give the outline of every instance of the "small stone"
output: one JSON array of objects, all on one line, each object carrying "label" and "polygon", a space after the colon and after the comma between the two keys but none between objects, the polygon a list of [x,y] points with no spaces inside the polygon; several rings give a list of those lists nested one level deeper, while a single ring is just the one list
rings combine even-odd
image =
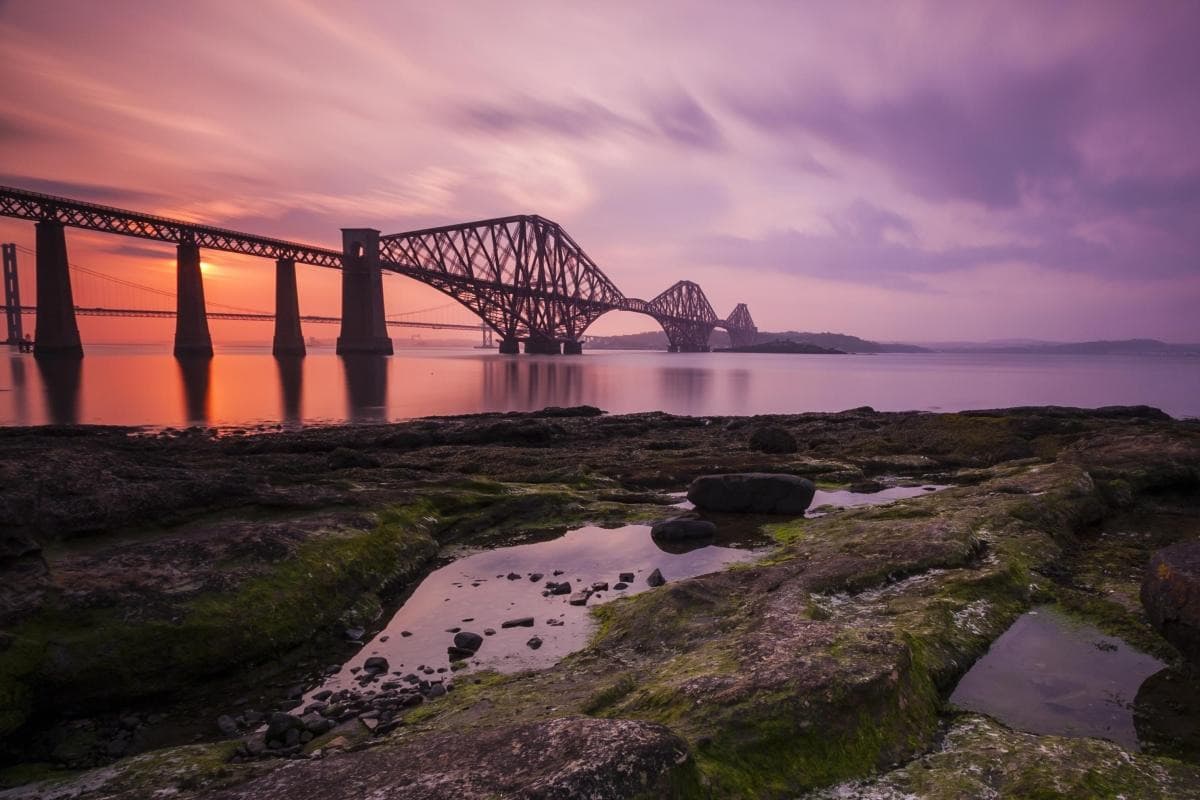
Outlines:
[{"label": "small stone", "polygon": [[360,641],[365,634],[365,630],[361,628],[349,628],[345,630],[345,637],[352,641]]},{"label": "small stone", "polygon": [[454,640],[455,647],[464,650],[469,651],[473,653],[479,649],[483,642],[483,637],[476,633],[466,631],[456,633]]},{"label": "small stone", "polygon": [[447,653],[450,659],[455,660],[465,660],[470,658],[475,655],[475,651],[451,645],[447,647]]},{"label": "small stone", "polygon": [[462,630],[461,627],[454,627],[446,629],[446,632],[451,633],[457,634],[458,633]]},{"label": "small stone", "polygon": [[520,580],[521,576],[515,572],[511,572],[506,575],[508,580]]},{"label": "small stone", "polygon": [[656,523],[651,529],[651,537],[668,541],[709,538],[715,535],[717,530],[716,525],[710,521],[690,518],[679,518]]},{"label": "small stone", "polygon": [[608,582],[600,581],[592,583],[591,587],[592,591],[604,591],[608,590],[609,586]]},{"label": "small stone", "polygon": [[569,582],[562,582],[555,585],[555,586],[549,590],[552,595],[561,595],[570,594],[573,588]]},{"label": "small stone", "polygon": [[646,579],[647,584],[652,587],[657,587],[663,585],[666,581],[659,569],[655,568]]},{"label": "small stone", "polygon": [[441,684],[435,683],[430,686],[428,694],[430,698],[436,698],[444,696],[446,693],[445,687]]},{"label": "small stone", "polygon": [[569,603],[574,606],[582,606],[586,605],[591,593],[585,589],[570,596]]},{"label": "small stone", "polygon": [[484,631],[484,635],[487,636],[491,636],[495,635],[496,631],[494,629],[490,628],[485,628]]},{"label": "small stone", "polygon": [[554,570],[552,573],[553,576],[559,576],[563,574],[563,570]]},{"label": "small stone", "polygon": [[235,736],[238,732],[238,726],[234,719],[228,715],[222,715],[217,718],[217,726],[221,733],[226,736]]},{"label": "small stone", "polygon": [[530,616],[508,620],[502,623],[502,628],[523,627],[532,627],[535,622],[534,618]]},{"label": "small stone", "polygon": [[313,695],[313,699],[317,701],[325,701],[332,695],[332,691],[328,689],[325,689],[318,692]]},{"label": "small stone", "polygon": [[412,632],[406,630],[402,631],[401,631],[400,635],[407,638],[408,637],[412,636]]},{"label": "small stone", "polygon": [[374,656],[367,658],[363,665],[363,670],[367,673],[374,675],[388,672],[389,668],[389,664],[386,658],[379,656]]},{"label": "small stone", "polygon": [[286,741],[286,737],[289,732],[302,730],[304,726],[300,718],[293,715],[281,712],[274,712],[269,716],[266,736],[266,740],[273,740]]},{"label": "small stone", "polygon": [[535,650],[539,649],[542,646],[543,642],[541,638],[537,636],[532,636],[526,643],[529,648]]},{"label": "small stone", "polygon": [[613,589],[619,591],[624,590],[628,588],[627,584],[623,582],[619,582],[613,585]]},{"label": "small stone", "polygon": [[529,577],[530,582],[536,582],[540,581],[544,577],[542,573],[531,573]]},{"label": "small stone", "polygon": [[386,643],[389,639],[390,637],[386,635],[383,635],[379,637],[379,641],[382,643]]},{"label": "small stone", "polygon": [[635,578],[635,574],[631,572],[623,572],[619,574],[619,580],[627,584],[633,582]]}]

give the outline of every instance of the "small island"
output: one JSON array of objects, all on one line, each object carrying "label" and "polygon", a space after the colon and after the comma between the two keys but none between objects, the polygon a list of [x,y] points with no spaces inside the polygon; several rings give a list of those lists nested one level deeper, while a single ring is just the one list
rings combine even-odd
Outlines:
[{"label": "small island", "polygon": [[801,342],[788,339],[780,339],[767,342],[735,347],[723,348],[714,348],[712,352],[753,353],[786,354],[809,354],[846,355],[845,351],[824,347],[806,342]]}]

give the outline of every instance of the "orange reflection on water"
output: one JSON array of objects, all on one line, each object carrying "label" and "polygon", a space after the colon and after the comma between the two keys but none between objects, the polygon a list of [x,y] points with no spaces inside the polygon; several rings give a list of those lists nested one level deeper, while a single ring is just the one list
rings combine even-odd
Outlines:
[{"label": "orange reflection on water", "polygon": [[338,357],[327,347],[313,347],[305,359],[279,360],[263,348],[223,349],[213,359],[177,360],[163,348],[91,345],[83,360],[38,360],[28,355],[0,354],[0,425],[85,423],[169,427],[205,425],[227,428],[263,425],[385,421],[435,415],[537,410],[547,406],[593,405],[613,414],[657,410],[700,416],[834,411],[866,405],[882,410],[950,410],[1031,405],[1153,405],[1175,416],[1200,415],[1200,358],[1152,358],[929,354],[873,356],[819,356],[597,352],[579,356],[501,356],[489,350],[414,348],[390,357]]}]

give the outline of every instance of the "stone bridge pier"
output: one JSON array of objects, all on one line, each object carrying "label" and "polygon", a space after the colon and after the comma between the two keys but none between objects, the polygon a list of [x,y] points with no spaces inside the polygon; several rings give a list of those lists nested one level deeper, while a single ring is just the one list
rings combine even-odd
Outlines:
[{"label": "stone bridge pier", "polygon": [[342,308],[341,330],[336,345],[338,355],[353,354],[373,354],[392,355],[393,344],[387,332],[383,298],[382,277],[379,260],[379,231],[374,229],[343,229]]}]

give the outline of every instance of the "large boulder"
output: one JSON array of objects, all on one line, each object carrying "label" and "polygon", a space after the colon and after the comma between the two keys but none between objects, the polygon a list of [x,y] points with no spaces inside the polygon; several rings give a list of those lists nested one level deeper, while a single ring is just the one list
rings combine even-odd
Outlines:
[{"label": "large boulder", "polygon": [[815,494],[815,485],[807,479],[792,475],[764,473],[738,473],[722,475],[709,475],[696,478],[689,487],[687,498],[698,508],[715,511],[765,513],[800,515],[809,507]]},{"label": "large boulder", "polygon": [[1155,628],[1193,664],[1200,665],[1200,540],[1176,544],[1162,549],[1153,554],[1143,580],[1140,595],[1148,617]]}]

